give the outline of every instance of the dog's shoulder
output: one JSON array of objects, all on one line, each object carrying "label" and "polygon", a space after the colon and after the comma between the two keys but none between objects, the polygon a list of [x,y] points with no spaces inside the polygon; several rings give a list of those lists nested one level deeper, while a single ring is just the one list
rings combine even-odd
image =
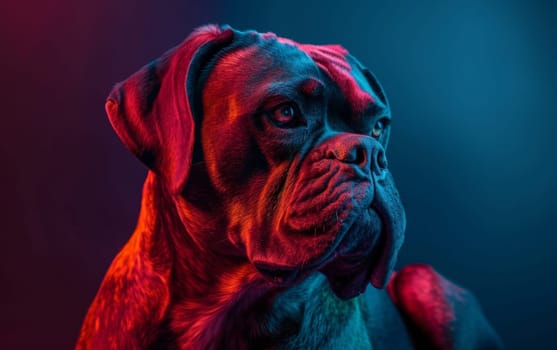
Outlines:
[{"label": "dog's shoulder", "polygon": [[485,317],[477,300],[471,292],[452,283],[435,271],[431,266],[423,264],[413,264],[405,267],[394,274],[387,288],[390,296],[406,321],[417,348],[454,349],[502,349],[502,343]]}]

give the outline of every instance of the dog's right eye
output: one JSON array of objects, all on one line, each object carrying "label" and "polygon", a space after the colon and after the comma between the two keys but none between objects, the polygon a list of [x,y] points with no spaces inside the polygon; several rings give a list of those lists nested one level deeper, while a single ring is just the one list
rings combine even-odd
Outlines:
[{"label": "dog's right eye", "polygon": [[302,125],[306,125],[305,121],[301,115],[298,107],[295,103],[289,102],[280,105],[271,110],[268,114],[269,119],[277,126],[281,128],[293,128]]}]

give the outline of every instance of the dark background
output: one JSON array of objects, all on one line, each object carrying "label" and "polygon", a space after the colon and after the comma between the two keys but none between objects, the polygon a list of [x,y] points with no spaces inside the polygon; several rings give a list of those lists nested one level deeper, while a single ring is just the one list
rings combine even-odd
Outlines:
[{"label": "dark background", "polygon": [[128,153],[113,132],[102,108],[111,86],[186,37],[193,28],[204,23],[228,23],[237,28],[270,31],[306,43],[341,43],[378,75],[390,99],[394,117],[389,157],[408,215],[407,239],[399,263],[429,262],[445,275],[474,292],[509,349],[557,349],[557,307],[554,253],[556,246],[557,188],[555,95],[557,78],[556,61],[557,7],[550,2],[484,1],[449,2],[411,1],[280,1],[274,5],[251,1],[87,1],[55,0],[0,3],[0,92],[2,108],[0,130],[0,349],[57,349],[72,348],[87,309],[110,262],[134,229],[146,169]]}]

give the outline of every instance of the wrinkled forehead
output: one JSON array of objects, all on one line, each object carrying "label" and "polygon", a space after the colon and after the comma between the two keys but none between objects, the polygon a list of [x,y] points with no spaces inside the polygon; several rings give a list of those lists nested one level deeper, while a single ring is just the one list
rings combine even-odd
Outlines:
[{"label": "wrinkled forehead", "polygon": [[333,82],[335,90],[339,92],[355,114],[364,114],[369,108],[378,107],[385,108],[386,102],[379,97],[379,92],[373,91],[358,62],[350,56],[347,50],[337,45],[316,45],[300,44],[289,39],[277,37],[274,33],[261,34],[254,32],[247,32],[243,38],[233,47],[223,54],[216,63],[211,73],[208,83],[209,91],[205,90],[204,95],[222,96],[231,91],[246,108],[250,108],[250,101],[255,104],[260,96],[276,94],[297,94],[303,86],[316,86]]},{"label": "wrinkled forehead", "polygon": [[[311,58],[326,76],[331,79],[347,101],[355,114],[362,114],[371,109],[387,109],[386,102],[381,95],[380,91],[373,91],[368,80],[364,74],[367,70],[356,60],[340,45],[320,45],[300,44],[294,43]],[[287,39],[282,39],[288,41],[292,42]]]}]

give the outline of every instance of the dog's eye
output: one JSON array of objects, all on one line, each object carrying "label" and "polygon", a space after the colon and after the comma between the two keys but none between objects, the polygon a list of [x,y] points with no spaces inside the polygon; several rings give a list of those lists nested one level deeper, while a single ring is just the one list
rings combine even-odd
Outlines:
[{"label": "dog's eye", "polygon": [[382,134],[384,130],[385,126],[385,124],[382,120],[378,120],[375,124],[372,130],[372,137],[377,138],[379,138]]},{"label": "dog's eye", "polygon": [[268,115],[272,122],[277,126],[283,128],[292,128],[304,124],[303,119],[296,104],[292,103],[286,103],[280,105],[272,110]]}]

